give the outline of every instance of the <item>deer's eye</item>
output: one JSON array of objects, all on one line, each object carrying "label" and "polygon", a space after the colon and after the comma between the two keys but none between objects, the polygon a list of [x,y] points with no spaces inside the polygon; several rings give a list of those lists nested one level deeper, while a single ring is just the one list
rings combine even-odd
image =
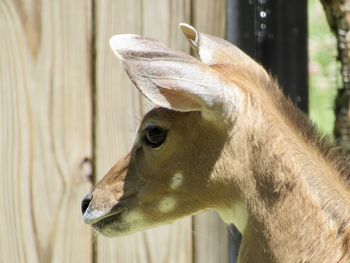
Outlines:
[{"label": "deer's eye", "polygon": [[167,131],[157,126],[149,126],[145,129],[144,142],[145,144],[152,147],[152,148],[156,148],[160,146],[165,141],[167,133]]}]

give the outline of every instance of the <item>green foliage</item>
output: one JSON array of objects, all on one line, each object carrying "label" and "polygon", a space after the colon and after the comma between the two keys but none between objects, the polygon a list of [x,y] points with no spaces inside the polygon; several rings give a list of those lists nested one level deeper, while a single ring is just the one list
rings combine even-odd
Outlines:
[{"label": "green foliage", "polygon": [[319,0],[308,0],[308,13],[309,19],[308,23],[309,29],[309,90],[310,94],[309,101],[309,115],[320,127],[324,131],[329,134],[332,134],[335,120],[333,110],[334,100],[337,90],[337,88],[340,84],[338,65],[336,58],[337,51],[336,46],[336,40],[329,28],[323,8]]}]

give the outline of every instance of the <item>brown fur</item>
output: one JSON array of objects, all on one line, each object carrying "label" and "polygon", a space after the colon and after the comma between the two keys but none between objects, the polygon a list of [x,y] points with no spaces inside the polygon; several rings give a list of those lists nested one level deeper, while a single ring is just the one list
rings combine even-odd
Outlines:
[{"label": "brown fur", "polygon": [[350,183],[350,156],[328,135],[322,133],[317,126],[308,118],[306,114],[298,109],[289,98],[284,95],[278,84],[273,77],[266,78],[266,74],[252,69],[247,66],[233,66],[229,64],[216,64],[211,66],[213,68],[222,74],[228,79],[236,84],[241,88],[248,92],[252,85],[255,89],[260,89],[265,93],[257,95],[261,97],[267,94],[270,99],[264,103],[272,103],[278,112],[282,114],[284,118],[294,130],[297,133],[304,139],[306,143],[314,145],[319,151],[322,156],[338,171],[340,176]]},{"label": "brown fur", "polygon": [[[251,98],[252,103],[255,107],[264,109],[264,114],[279,115],[283,121],[295,134],[300,139],[307,149],[311,149],[323,161],[323,165],[327,163],[333,170],[332,180],[339,180],[341,187],[349,191],[348,182],[350,175],[350,166],[349,157],[326,136],[320,134],[317,128],[306,116],[306,115],[296,108],[291,101],[284,96],[275,81],[271,78],[267,79],[265,74],[259,74],[259,71],[253,70],[243,67],[239,68],[224,64],[211,66],[223,75],[227,79],[231,81],[241,88],[244,93]],[[257,180],[256,190],[260,195],[260,200],[264,202],[264,206],[272,208],[279,203],[287,202],[288,197],[298,188],[297,181],[301,178],[295,178],[293,174],[293,167],[284,166],[283,161],[279,156],[270,156],[270,151],[274,146],[268,144],[261,147],[252,143],[255,159],[259,161],[254,169]],[[338,227],[337,231],[324,239],[340,239],[340,246],[342,249],[341,257],[337,260],[332,256],[326,259],[326,254],[330,255],[333,254],[329,251],[319,256],[317,249],[307,251],[305,262],[333,262],[327,260],[334,260],[334,262],[347,262],[350,260],[349,255],[349,237],[348,230],[344,231],[344,228],[349,230],[349,201],[342,201],[343,196],[333,193],[334,189],[325,185],[321,191],[324,191],[322,201],[329,204],[321,204],[327,217],[335,220]],[[262,256],[257,253],[245,255],[241,252],[241,260],[245,262],[256,262]],[[270,255],[266,254],[268,262],[279,256],[277,255]],[[279,170],[284,176],[280,178],[276,177]],[[304,229],[302,234],[313,236]],[[316,184],[328,182],[321,179]],[[319,244],[319,240],[313,240],[314,244]],[[288,210],[297,211],[298,208],[291,209],[289,206]],[[265,162],[262,156],[269,156]],[[255,238],[260,234],[254,232]],[[249,238],[250,232],[245,235]],[[346,198],[350,197],[346,192]],[[263,211],[262,206],[258,210]],[[264,248],[270,245],[264,244]],[[309,202],[304,199],[304,203]],[[306,213],[303,217],[307,218]],[[286,260],[285,262],[294,262]],[[277,147],[281,148],[281,144]],[[335,188],[339,188],[339,184]]]}]

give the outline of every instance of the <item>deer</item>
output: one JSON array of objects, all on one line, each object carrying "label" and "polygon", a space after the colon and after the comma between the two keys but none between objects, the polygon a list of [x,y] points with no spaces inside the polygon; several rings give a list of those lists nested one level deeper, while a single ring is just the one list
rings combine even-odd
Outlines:
[{"label": "deer", "polygon": [[110,40],[111,49],[121,62],[130,79],[145,98],[154,103],[155,107],[146,113],[138,129],[131,151],[111,168],[82,201],[83,221],[105,236],[113,237],[126,235],[164,224],[210,209],[216,210],[226,224],[234,224],[243,235],[237,262],[350,262],[350,193],[349,189],[350,165],[349,157],[345,154],[326,136],[321,134],[318,129],[282,92],[276,80],[258,63],[234,45],[222,39],[199,32],[189,24],[181,23],[180,28],[194,50],[195,57],[169,48],[156,40],[131,34],[114,35]]}]

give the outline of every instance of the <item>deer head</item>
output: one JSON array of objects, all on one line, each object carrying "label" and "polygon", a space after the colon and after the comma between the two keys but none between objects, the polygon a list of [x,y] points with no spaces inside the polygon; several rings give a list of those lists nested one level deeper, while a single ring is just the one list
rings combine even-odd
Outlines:
[{"label": "deer head", "polygon": [[130,152],[121,160],[99,181],[90,194],[83,200],[82,207],[85,221],[103,234],[109,236],[123,235],[173,221],[211,208],[218,210],[225,219],[227,210],[234,214],[236,224],[242,229],[244,225],[237,216],[243,211],[239,190],[235,185],[249,171],[251,144],[251,135],[258,129],[261,118],[259,99],[255,99],[254,89],[262,83],[270,81],[266,72],[249,57],[236,47],[224,40],[200,33],[189,25],[181,24],[181,29],[193,47],[199,59],[177,51],[173,51],[157,41],[135,35],[116,35],[111,38],[110,43],[112,50],[121,61],[129,77],[142,94],[158,106],[147,113],[138,129],[136,139]]}]

